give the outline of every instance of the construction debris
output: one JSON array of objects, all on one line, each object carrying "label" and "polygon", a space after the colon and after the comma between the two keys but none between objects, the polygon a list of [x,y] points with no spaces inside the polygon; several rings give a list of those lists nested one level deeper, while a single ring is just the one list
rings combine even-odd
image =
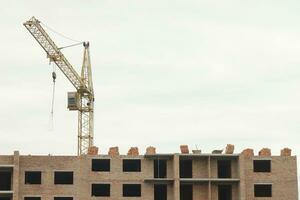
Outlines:
[{"label": "construction debris", "polygon": [[249,148],[245,149],[244,149],[241,154],[245,156],[246,157],[253,157],[254,156],[254,152],[253,149]]},{"label": "construction debris", "polygon": [[[120,155],[118,146],[114,146],[116,147],[110,147],[108,152],[108,156],[115,157]],[[242,150],[241,154],[246,157],[253,157],[254,155],[254,150],[250,148],[249,148]],[[132,156],[139,156],[139,151],[138,147],[131,147],[128,151],[127,155]],[[271,149],[267,148],[263,148],[259,151],[258,155],[261,156],[271,156]],[[232,144],[227,144],[224,154],[233,154],[234,152],[235,146]],[[156,147],[150,146],[146,147],[146,151],[145,155],[155,155],[156,153]],[[88,155],[98,155],[98,147],[94,146],[92,146],[88,148]],[[283,148],[281,151],[280,155],[283,156],[291,156],[292,150],[289,148]],[[182,154],[189,154],[189,149],[188,145],[180,145],[180,149]],[[219,150],[217,149],[212,151],[212,154],[222,154],[224,150]],[[194,154],[200,154],[203,152],[199,149],[195,149],[191,151]]]},{"label": "construction debris", "polygon": [[152,146],[150,146],[146,148],[146,153],[147,155],[151,155],[156,154],[156,148]]},{"label": "construction debris", "polygon": [[94,146],[92,146],[88,148],[88,155],[98,155],[98,147]]},{"label": "construction debris", "polygon": [[281,150],[281,156],[291,156],[291,152],[292,150],[288,148],[285,148]]},{"label": "construction debris", "polygon": [[116,147],[110,147],[109,150],[108,155],[112,157],[119,156],[120,154],[119,153],[119,149],[116,145]]},{"label": "construction debris", "polygon": [[214,150],[213,149],[212,154],[222,154],[223,150],[224,149],[220,150]]},{"label": "construction debris", "polygon": [[201,150],[192,150],[193,154],[201,154]]},{"label": "construction debris", "polygon": [[128,152],[127,155],[134,156],[138,156],[139,154],[139,152],[138,147],[131,147]]},{"label": "construction debris", "polygon": [[259,156],[271,156],[271,150],[268,148],[264,148],[259,151]]},{"label": "construction debris", "polygon": [[234,152],[234,145],[230,144],[227,144],[225,151],[225,154],[233,154]]},{"label": "construction debris", "polygon": [[182,154],[189,154],[189,150],[188,145],[180,145],[180,149]]}]

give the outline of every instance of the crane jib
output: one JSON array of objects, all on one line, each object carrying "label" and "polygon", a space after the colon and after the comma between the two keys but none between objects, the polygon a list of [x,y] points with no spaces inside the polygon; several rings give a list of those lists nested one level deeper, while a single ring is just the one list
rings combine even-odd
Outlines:
[{"label": "crane jib", "polygon": [[45,51],[46,51],[47,55],[51,62],[55,62],[55,63],[70,81],[77,90],[83,87],[87,87],[83,82],[78,74],[59,49],[40,24],[38,20],[33,17],[28,21],[24,23],[24,25]]}]

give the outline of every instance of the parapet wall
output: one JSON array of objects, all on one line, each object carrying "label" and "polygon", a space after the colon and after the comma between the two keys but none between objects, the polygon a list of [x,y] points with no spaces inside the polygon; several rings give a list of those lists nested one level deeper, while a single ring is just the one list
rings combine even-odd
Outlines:
[{"label": "parapet wall", "polygon": [[[230,154],[234,154],[235,146],[232,144],[227,144],[225,148],[223,149],[217,149],[212,151],[211,154],[225,154],[223,155]],[[194,149],[190,152],[188,145],[180,145],[180,152],[178,153],[185,154],[202,154],[202,151],[198,149]],[[110,147],[107,154],[108,155],[112,157],[119,156],[120,154],[119,149],[116,145],[115,147]],[[247,157],[256,156],[253,149],[252,148],[248,148],[246,149],[245,149],[241,152],[235,154],[240,154]],[[262,148],[258,153],[257,155],[263,157],[268,156],[272,156],[271,149],[267,148]],[[138,147],[132,147],[128,150],[127,155],[130,156],[139,156],[140,154]],[[107,155],[100,152],[102,151],[99,151],[98,147],[92,146],[94,147],[90,147],[88,151],[88,155],[98,155],[99,153],[102,155]],[[153,155],[157,154],[156,149],[156,148],[152,146],[148,146],[145,151],[145,155]],[[279,156],[291,156],[293,151],[289,148],[283,148],[280,152]]]}]

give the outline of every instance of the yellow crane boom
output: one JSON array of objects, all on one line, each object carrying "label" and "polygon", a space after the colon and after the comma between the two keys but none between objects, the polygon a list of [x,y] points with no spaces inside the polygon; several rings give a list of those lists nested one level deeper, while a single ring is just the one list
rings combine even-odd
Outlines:
[{"label": "yellow crane boom", "polygon": [[93,146],[94,130],[94,93],[93,88],[91,67],[89,47],[89,42],[83,42],[84,48],[83,62],[81,72],[81,76],[77,73],[73,67],[65,57],[58,46],[56,45],[44,29],[41,24],[41,22],[34,17],[30,19],[23,24],[40,45],[45,51],[50,61],[55,63],[76,89],[76,92],[68,92],[68,106],[69,110],[78,110],[78,148],[77,155],[87,154],[88,148]]}]

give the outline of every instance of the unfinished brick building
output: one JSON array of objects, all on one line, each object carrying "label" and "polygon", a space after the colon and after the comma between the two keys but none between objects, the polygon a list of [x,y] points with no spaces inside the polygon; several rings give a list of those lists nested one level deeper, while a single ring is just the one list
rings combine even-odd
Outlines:
[{"label": "unfinished brick building", "polygon": [[0,155],[0,200],[83,200],[110,199],[119,200],[132,199],[155,200],[251,200],[255,199],[292,200],[298,200],[296,156],[291,156],[291,149],[283,149],[280,156],[272,156],[270,149],[263,149],[255,156],[252,149],[247,149],[238,154],[233,154],[234,145],[227,145],[225,152],[215,151],[209,154],[203,153],[199,150],[194,150],[191,154],[187,146],[181,146],[181,153],[163,154],[157,154],[154,147],[148,147],[144,155],[139,155],[138,148],[131,148],[126,155],[120,155],[117,147],[110,148],[107,155],[98,155],[98,148],[90,148],[88,155],[76,156],[44,156],[20,155],[16,150],[13,155]]}]

